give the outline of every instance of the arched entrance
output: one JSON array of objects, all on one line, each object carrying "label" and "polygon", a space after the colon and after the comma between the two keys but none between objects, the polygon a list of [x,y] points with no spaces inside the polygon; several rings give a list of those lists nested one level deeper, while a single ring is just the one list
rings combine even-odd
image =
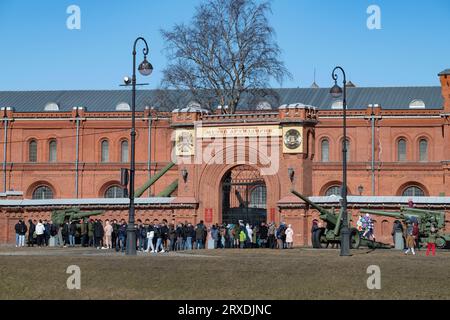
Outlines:
[{"label": "arched entrance", "polygon": [[223,178],[221,184],[222,188],[222,223],[236,223],[240,220],[255,225],[267,220],[267,191],[265,182],[259,170],[248,165],[241,165],[233,168],[226,173]]}]

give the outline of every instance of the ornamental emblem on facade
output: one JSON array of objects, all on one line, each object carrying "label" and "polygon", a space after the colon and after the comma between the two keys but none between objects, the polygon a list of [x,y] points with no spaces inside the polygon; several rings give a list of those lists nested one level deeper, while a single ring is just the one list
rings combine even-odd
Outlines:
[{"label": "ornamental emblem on facade", "polygon": [[180,155],[191,155],[193,154],[194,146],[194,141],[193,132],[189,131],[183,131],[178,134],[177,133],[176,144],[177,154]]},{"label": "ornamental emblem on facade", "polygon": [[291,129],[287,131],[284,136],[284,142],[285,146],[289,149],[294,149],[298,148],[301,144],[302,143],[302,139],[301,135],[299,131],[295,129]]}]

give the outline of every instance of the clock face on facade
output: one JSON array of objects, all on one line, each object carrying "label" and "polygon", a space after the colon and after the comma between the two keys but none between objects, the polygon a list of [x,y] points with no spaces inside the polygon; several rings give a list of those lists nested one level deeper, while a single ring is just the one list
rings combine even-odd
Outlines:
[{"label": "clock face on facade", "polygon": [[297,148],[301,145],[302,141],[302,139],[301,135],[299,131],[295,129],[291,129],[287,131],[284,136],[284,143],[287,148],[292,150]]},{"label": "clock face on facade", "polygon": [[180,155],[186,154],[190,154],[193,152],[194,144],[193,132],[184,131],[179,134],[177,138],[176,144],[177,150]]}]

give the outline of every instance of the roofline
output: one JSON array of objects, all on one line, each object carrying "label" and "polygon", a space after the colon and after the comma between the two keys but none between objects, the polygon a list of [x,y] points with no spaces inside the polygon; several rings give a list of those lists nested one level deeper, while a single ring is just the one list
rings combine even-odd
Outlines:
[{"label": "roofline", "polygon": [[[60,92],[123,92],[130,92],[126,89],[71,89],[67,90],[63,89],[61,90],[0,90],[0,93],[13,93],[40,92],[51,92],[55,93]],[[363,87],[365,86],[348,87],[346,88],[350,90],[357,89],[383,89],[416,88],[442,88],[438,85],[434,86],[430,85],[414,85],[410,86],[405,85],[401,86],[378,86],[380,87],[373,86]],[[312,88],[310,87],[290,87],[288,88],[260,88],[263,90],[299,90],[297,89],[306,90],[321,90],[330,89],[327,87]],[[142,90],[137,89],[137,91],[182,91],[191,92],[187,89],[140,89]],[[450,71],[448,74],[450,75]]]}]

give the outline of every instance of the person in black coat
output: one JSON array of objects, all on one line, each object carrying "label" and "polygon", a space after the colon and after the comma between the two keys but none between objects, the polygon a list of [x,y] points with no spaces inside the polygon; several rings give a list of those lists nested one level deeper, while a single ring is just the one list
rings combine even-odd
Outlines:
[{"label": "person in black coat", "polygon": [[94,223],[94,246],[98,248],[96,249],[100,249],[102,240],[104,235],[104,230],[103,225],[101,221],[96,219]]},{"label": "person in black coat", "polygon": [[261,246],[263,248],[267,248],[268,233],[268,229],[267,225],[263,222],[262,222],[259,230],[259,234]]},{"label": "person in black coat", "polygon": [[70,228],[69,221],[67,220],[63,223],[62,228],[62,235],[64,243],[64,247],[67,247],[65,246],[70,245],[69,237],[70,233]]},{"label": "person in black coat", "polygon": [[35,231],[35,225],[32,221],[31,219],[28,220],[29,224],[28,243],[28,247],[31,246],[33,247],[34,245],[34,239],[33,235]]},{"label": "person in black coat", "polygon": [[72,247],[76,246],[75,245],[75,240],[77,229],[77,223],[76,221],[72,221],[69,226],[69,245]]},{"label": "person in black coat", "polygon": [[45,228],[44,232],[44,236],[45,246],[48,246],[49,245],[50,233],[50,225],[49,225],[47,220],[44,220],[44,228]]},{"label": "person in black coat", "polygon": [[321,230],[319,227],[318,222],[315,218],[312,223],[311,233],[311,237],[313,246],[313,248],[321,248],[320,240],[320,236]]},{"label": "person in black coat", "polygon": [[23,247],[25,244],[25,236],[28,229],[24,221],[20,219],[18,223],[17,223],[15,227],[16,235],[16,247]]}]

